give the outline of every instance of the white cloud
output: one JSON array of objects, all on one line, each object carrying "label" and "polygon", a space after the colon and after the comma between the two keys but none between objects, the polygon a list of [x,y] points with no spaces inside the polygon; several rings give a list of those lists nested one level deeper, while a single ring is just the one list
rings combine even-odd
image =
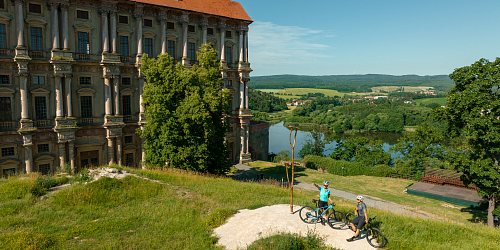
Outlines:
[{"label": "white cloud", "polygon": [[[295,72],[283,72],[278,68],[304,66],[310,67],[312,63],[317,63],[318,59],[323,60],[334,57],[330,53],[332,48],[328,45],[324,44],[330,40],[332,35],[325,31],[293,26],[282,26],[269,22],[262,22],[256,21],[250,26],[249,33],[249,58],[256,75],[262,75],[292,73]],[[276,68],[275,74],[271,69]]]}]

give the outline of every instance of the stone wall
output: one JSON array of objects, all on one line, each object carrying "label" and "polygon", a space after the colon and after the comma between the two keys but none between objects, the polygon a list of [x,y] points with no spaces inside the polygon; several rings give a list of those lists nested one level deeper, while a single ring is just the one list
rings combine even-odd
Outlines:
[{"label": "stone wall", "polygon": [[269,146],[269,123],[262,121],[251,121],[249,131],[250,135],[249,142],[249,151],[251,155],[252,160],[268,160]]}]

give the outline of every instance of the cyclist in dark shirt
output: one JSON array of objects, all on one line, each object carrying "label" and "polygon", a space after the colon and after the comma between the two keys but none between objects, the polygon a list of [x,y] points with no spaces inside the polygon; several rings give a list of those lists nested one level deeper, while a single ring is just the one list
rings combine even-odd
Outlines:
[{"label": "cyclist in dark shirt", "polygon": [[[330,197],[330,190],[328,189],[329,181],[325,181],[322,188],[318,184],[314,183],[313,184],[320,192],[320,199],[318,203],[318,207],[326,207],[328,206],[328,202],[329,200],[332,205],[333,203],[333,202]],[[326,219],[324,220],[322,216],[321,220],[322,224],[323,224],[325,223],[323,222],[328,220],[329,211],[327,210],[325,214],[324,213]],[[323,209],[321,209],[319,210],[320,214],[323,213]]]},{"label": "cyclist in dark shirt", "polygon": [[[355,215],[358,216],[350,222],[350,225],[353,231],[355,231],[355,235],[352,237],[347,239],[348,243],[354,240],[355,238],[359,236],[360,231],[367,222],[368,224],[368,219],[366,206],[364,202],[363,203],[364,197],[360,195],[361,196],[357,196],[357,200],[358,204],[355,211]],[[355,224],[357,224],[357,227],[355,227]]]}]

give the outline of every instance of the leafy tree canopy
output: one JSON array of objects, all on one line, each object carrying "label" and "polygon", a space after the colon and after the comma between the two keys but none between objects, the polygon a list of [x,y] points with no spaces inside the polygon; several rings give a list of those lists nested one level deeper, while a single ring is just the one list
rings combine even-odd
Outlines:
[{"label": "leafy tree canopy", "polygon": [[495,60],[491,62],[485,59],[481,59],[470,66],[458,68],[449,76],[455,82],[455,86],[450,90],[447,97],[447,105],[445,109],[435,109],[434,112],[437,117],[448,121],[451,135],[460,139],[462,143],[451,157],[452,161],[458,170],[463,172],[462,180],[467,184],[476,184],[480,195],[489,200],[488,217],[488,225],[493,227],[493,218],[492,214],[500,193],[500,172],[499,168],[500,152],[500,78],[500,57]]},{"label": "leafy tree canopy", "polygon": [[381,164],[391,165],[391,158],[389,153],[385,152],[382,147],[382,143],[380,140],[372,141],[364,137],[357,137],[347,140],[339,140],[333,152],[330,156],[332,159],[349,161],[353,161],[362,163],[366,165],[373,166]]},{"label": "leafy tree canopy", "polygon": [[146,161],[154,164],[163,165],[168,162],[169,165],[178,168],[219,174],[229,170],[230,164],[224,140],[229,122],[227,115],[231,96],[227,90],[222,90],[220,68],[216,52],[208,44],[203,44],[198,53],[200,67],[195,65],[191,68],[187,68],[179,64],[175,65],[173,58],[166,54],[160,55],[156,60],[143,56],[141,70],[147,79],[142,96],[145,104],[145,114],[147,121],[143,131],[139,131],[141,137],[145,139]]}]

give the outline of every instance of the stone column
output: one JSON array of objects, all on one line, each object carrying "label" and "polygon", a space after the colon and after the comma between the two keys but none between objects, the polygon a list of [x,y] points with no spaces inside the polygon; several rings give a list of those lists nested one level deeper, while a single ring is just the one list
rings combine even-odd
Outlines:
[{"label": "stone column", "polygon": [[167,48],[166,29],[166,24],[167,16],[165,11],[162,11],[159,17],[161,34],[161,54],[166,54],[167,52]]},{"label": "stone column", "polygon": [[117,160],[117,164],[121,166],[122,166],[122,138],[124,137],[118,137],[116,138],[117,150],[116,154]]},{"label": "stone column", "polygon": [[140,108],[140,120],[142,120],[143,119],[142,114],[144,114],[145,110],[143,103],[143,99],[142,94],[143,96],[144,81],[144,77],[139,68],[139,80],[140,88],[139,86],[140,102],[139,104]]},{"label": "stone column", "polygon": [[116,22],[116,11],[110,11],[110,20],[111,38],[112,52],[114,53],[118,53],[117,41]]},{"label": "stone column", "polygon": [[51,24],[52,44],[52,49],[59,49],[59,30],[58,15],[58,11],[59,3],[56,3],[52,2],[51,4],[50,2],[51,16]]},{"label": "stone column", "polygon": [[69,150],[69,160],[71,168],[71,172],[74,173],[75,173],[75,152],[74,141],[70,141],[68,142]]},{"label": "stone column", "polygon": [[114,77],[110,80],[113,82],[114,90],[114,97],[115,111],[115,115],[120,115],[120,106],[119,83],[119,79],[116,77]]},{"label": "stone column", "polygon": [[68,5],[70,4],[66,3],[65,4],[61,4],[62,25],[62,29],[63,45],[63,49],[68,50],[69,50],[69,44],[68,25]]},{"label": "stone column", "polygon": [[137,44],[137,53],[138,55],[142,55],[143,51],[142,38],[142,20],[143,14],[138,12],[135,13],[136,21],[136,26]]},{"label": "stone column", "polygon": [[248,62],[248,31],[245,31],[245,62]]},{"label": "stone column", "polygon": [[244,105],[245,109],[249,109],[248,98],[249,98],[248,85],[248,81],[243,82],[245,83],[245,88],[244,90],[245,94],[244,92],[245,101]]},{"label": "stone column", "polygon": [[240,86],[239,90],[240,94],[239,97],[240,95],[240,104],[239,108],[241,109],[245,109],[245,101],[244,101],[245,99],[244,94],[245,88],[244,84],[245,85],[243,80],[240,80]]},{"label": "stone column", "polygon": [[189,21],[188,14],[184,13],[181,17],[180,22],[182,23],[182,27],[183,31],[182,32],[183,50],[182,63],[184,66],[188,66],[190,64],[190,60],[188,57],[188,42],[187,40],[188,24]]},{"label": "stone column", "polygon": [[111,165],[115,163],[114,158],[114,146],[113,139],[115,138],[107,137],[108,143],[108,165]]},{"label": "stone column", "polygon": [[63,108],[63,104],[62,89],[61,76],[59,75],[55,75],[55,85],[56,103],[56,116],[59,117],[63,117],[64,115]]},{"label": "stone column", "polygon": [[65,79],[66,100],[67,104],[67,115],[68,117],[72,117],[72,107],[71,90],[71,76],[66,76]]},{"label": "stone column", "polygon": [[59,147],[59,165],[63,170],[66,160],[65,143],[66,142],[60,142],[58,143]]},{"label": "stone column", "polygon": [[248,152],[249,136],[249,127],[247,124],[245,127],[245,144],[244,151],[246,155]]},{"label": "stone column", "polygon": [[32,148],[32,143],[28,143],[30,144],[25,144],[23,145],[25,150],[24,155],[25,155],[25,159],[26,173],[32,173],[33,171],[33,165]]},{"label": "stone column", "polygon": [[244,60],[244,51],[243,42],[244,38],[243,34],[244,32],[245,31],[241,30],[239,32],[239,62],[243,62]]},{"label": "stone column", "polygon": [[207,43],[207,33],[208,21],[208,17],[204,16],[203,17],[201,22],[202,32],[202,42],[203,44]]},{"label": "stone column", "polygon": [[112,111],[111,94],[111,89],[110,78],[109,76],[105,76],[104,79],[105,87],[104,85],[105,91],[105,112],[106,116],[108,116],[112,115]]},{"label": "stone column", "polygon": [[221,61],[225,61],[225,28],[226,26],[225,21],[221,21],[220,26],[221,33],[220,44],[220,59]]},{"label": "stone column", "polygon": [[29,119],[28,108],[27,86],[27,76],[23,74],[22,73],[19,77],[20,83],[21,109],[21,118],[24,119]]},{"label": "stone column", "polygon": [[23,47],[24,45],[24,23],[23,6],[24,0],[15,0],[15,13],[16,25],[17,43],[17,47]]},{"label": "stone column", "polygon": [[109,29],[108,24],[108,14],[109,12],[110,11],[101,9],[100,12],[102,16],[101,19],[102,19],[101,23],[102,39],[102,48],[103,53],[109,51],[108,30]]},{"label": "stone column", "polygon": [[245,152],[244,150],[245,146],[244,148],[245,138],[245,130],[244,125],[241,125],[240,130],[240,158]]}]

